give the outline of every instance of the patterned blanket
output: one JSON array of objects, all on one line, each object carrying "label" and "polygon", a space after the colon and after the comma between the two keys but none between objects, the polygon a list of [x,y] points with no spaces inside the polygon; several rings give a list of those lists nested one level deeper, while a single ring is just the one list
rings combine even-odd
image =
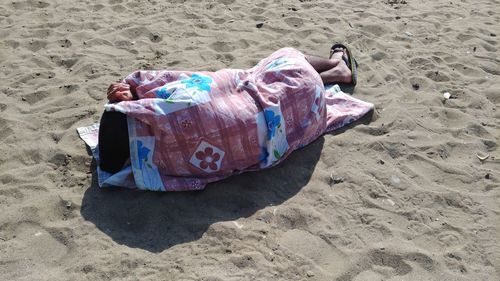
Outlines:
[{"label": "patterned blanket", "polygon": [[[126,113],[130,140],[131,165],[113,176],[99,169],[99,186],[120,186],[159,191],[178,191],[203,189],[207,184],[239,173],[267,168],[276,165],[282,161],[293,151],[310,143],[323,134],[346,125],[360,118],[373,108],[372,104],[361,101],[341,92],[337,85],[326,90],[319,75],[307,61],[302,53],[292,48],[286,48],[276,51],[249,70],[225,69],[216,72],[160,71],[136,71],[121,81],[130,85],[136,92],[139,100],[105,104],[105,110]],[[92,149],[98,160],[97,142],[98,124],[78,129],[80,136]]]}]

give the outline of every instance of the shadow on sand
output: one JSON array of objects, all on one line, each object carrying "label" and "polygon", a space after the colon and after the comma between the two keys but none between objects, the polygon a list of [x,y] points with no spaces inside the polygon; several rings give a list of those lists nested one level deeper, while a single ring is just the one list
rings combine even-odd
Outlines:
[{"label": "shadow on sand", "polygon": [[[228,178],[222,181],[210,184],[203,191],[185,192],[152,192],[126,189],[122,188],[110,189],[100,189],[96,181],[95,166],[91,168],[94,174],[91,187],[87,189],[84,195],[81,210],[83,218],[93,223],[102,231],[111,237],[115,242],[135,248],[139,248],[152,252],[161,252],[175,245],[199,239],[203,235],[210,225],[216,222],[233,220],[243,217],[249,217],[257,211],[271,205],[279,205],[299,192],[301,188],[308,183],[321,154],[324,143],[324,135],[314,142],[300,150],[294,152],[282,163],[276,167],[256,172],[250,172]],[[372,111],[356,122],[333,132],[334,136],[360,124],[367,124],[373,119],[374,115]]]},{"label": "shadow on sand", "polygon": [[[283,163],[273,168],[256,172],[250,172],[231,177],[225,180],[208,185],[205,190],[192,192],[168,192],[164,193],[129,190],[123,188],[109,189],[100,189],[97,185],[95,173],[91,187],[86,190],[81,207],[81,213],[84,218],[93,223],[116,242],[130,247],[139,248],[152,252],[160,252],[175,245],[199,239],[212,223],[223,221],[228,221],[250,216],[259,210],[271,205],[279,205],[299,192],[302,187],[308,183],[321,154],[325,137],[321,137],[316,141],[304,148],[291,154]],[[92,167],[94,174],[96,167]]]}]

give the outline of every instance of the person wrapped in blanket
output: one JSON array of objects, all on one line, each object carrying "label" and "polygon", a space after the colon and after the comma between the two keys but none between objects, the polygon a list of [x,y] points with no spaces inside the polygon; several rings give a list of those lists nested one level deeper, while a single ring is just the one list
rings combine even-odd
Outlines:
[{"label": "person wrapped in blanket", "polygon": [[[108,103],[102,116],[99,129],[100,169],[115,174],[126,165],[131,164],[136,183],[139,188],[158,190],[186,190],[201,189],[208,183],[225,178],[233,174],[270,167],[280,162],[293,151],[310,143],[323,134],[350,122],[353,117],[329,111],[324,84],[341,83],[356,84],[356,63],[349,49],[341,44],[334,44],[331,49],[329,59],[304,54],[294,48],[284,48],[275,52],[248,70],[226,69],[214,72],[170,71],[136,71],[118,83],[112,83],[107,90]],[[359,107],[357,119],[368,111],[366,105],[354,105]]]}]

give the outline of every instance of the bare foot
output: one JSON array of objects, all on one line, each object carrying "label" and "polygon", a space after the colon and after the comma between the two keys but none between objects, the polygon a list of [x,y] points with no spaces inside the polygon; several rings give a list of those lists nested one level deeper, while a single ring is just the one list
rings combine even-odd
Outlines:
[{"label": "bare foot", "polygon": [[352,83],[352,75],[351,71],[345,62],[342,58],[343,56],[347,59],[346,49],[339,49],[335,49],[331,54],[330,60],[338,61],[338,64],[333,68],[329,70],[319,73],[322,79],[325,84],[334,83]]}]

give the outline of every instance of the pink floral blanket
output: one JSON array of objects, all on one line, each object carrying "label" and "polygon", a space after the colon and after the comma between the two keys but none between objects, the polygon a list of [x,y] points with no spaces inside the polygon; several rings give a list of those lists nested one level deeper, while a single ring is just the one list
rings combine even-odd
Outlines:
[{"label": "pink floral blanket", "polygon": [[[98,169],[100,186],[116,185],[158,191],[178,191],[203,189],[207,184],[239,173],[267,168],[276,165],[285,159],[291,152],[310,143],[323,134],[346,125],[360,118],[373,108],[372,104],[361,101],[341,92],[337,85],[326,90],[319,75],[306,60],[302,53],[292,48],[286,48],[276,51],[249,70],[225,69],[216,72],[160,71],[136,71],[122,80],[136,90],[139,100],[105,104],[105,110],[122,112],[127,115],[130,143],[131,165],[113,176]],[[98,125],[78,129],[82,139],[94,149],[94,154],[98,159],[97,136]]]}]

